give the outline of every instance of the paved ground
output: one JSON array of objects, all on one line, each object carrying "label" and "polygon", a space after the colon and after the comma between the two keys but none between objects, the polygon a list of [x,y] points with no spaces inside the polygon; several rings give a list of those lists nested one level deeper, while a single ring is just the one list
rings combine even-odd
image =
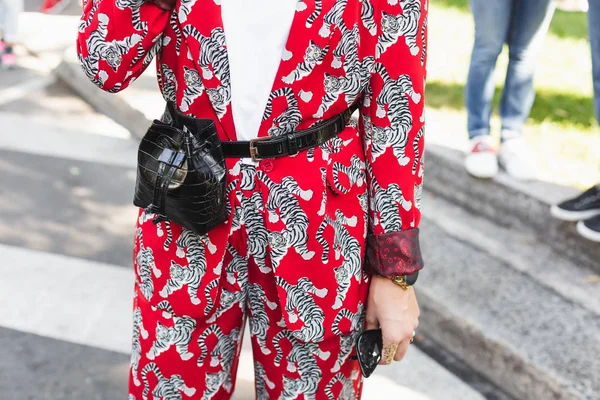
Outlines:
[{"label": "paved ground", "polygon": [[[0,284],[0,372],[0,399],[5,400],[112,400],[125,398],[130,334],[130,308],[133,274],[130,265],[135,210],[131,203],[135,173],[136,143],[124,128],[96,112],[53,78],[43,63],[20,48],[20,69],[0,73]],[[482,396],[415,347],[404,362],[389,368],[382,368],[366,384],[364,399],[443,400],[483,400]],[[246,348],[242,355],[236,396],[237,400],[253,399],[251,354]]]}]

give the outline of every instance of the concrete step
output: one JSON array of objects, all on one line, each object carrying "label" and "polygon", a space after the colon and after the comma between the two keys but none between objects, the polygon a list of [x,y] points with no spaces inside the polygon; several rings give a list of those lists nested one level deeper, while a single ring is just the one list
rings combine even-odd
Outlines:
[{"label": "concrete step", "polygon": [[[486,217],[501,226],[510,227],[515,231],[526,229],[531,230],[536,239],[556,250],[560,254],[574,261],[577,266],[592,268],[600,273],[600,245],[582,238],[576,231],[575,224],[557,220],[550,216],[550,206],[579,193],[576,189],[539,181],[529,182],[517,182],[502,172],[493,180],[479,180],[468,175],[463,166],[463,152],[433,145],[428,145],[426,152],[426,172],[425,188],[431,192],[443,197],[452,202]],[[434,124],[427,129],[439,129]]]},{"label": "concrete step", "polygon": [[570,258],[539,241],[533,228],[516,231],[511,227],[498,226],[485,217],[465,210],[429,192],[424,199],[424,220],[422,224],[422,244],[427,267],[420,276],[417,289],[422,311],[420,330],[517,399],[530,400],[599,400],[600,394],[600,277],[591,269],[577,264]]}]

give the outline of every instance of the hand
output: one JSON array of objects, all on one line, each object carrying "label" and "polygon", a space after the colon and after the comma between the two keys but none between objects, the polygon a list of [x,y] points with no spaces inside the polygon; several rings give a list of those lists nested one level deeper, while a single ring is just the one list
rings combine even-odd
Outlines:
[{"label": "hand", "polygon": [[366,314],[366,329],[373,329],[382,328],[383,342],[384,349],[388,346],[396,344],[398,347],[394,357],[395,362],[403,359],[408,349],[413,332],[417,328],[420,312],[414,290],[411,286],[408,290],[402,289],[390,280],[380,276],[374,275],[371,279]]}]

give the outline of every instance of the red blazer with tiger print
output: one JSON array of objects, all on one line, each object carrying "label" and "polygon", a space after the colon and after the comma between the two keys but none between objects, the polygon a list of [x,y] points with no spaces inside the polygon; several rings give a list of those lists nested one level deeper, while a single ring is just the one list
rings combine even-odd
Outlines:
[{"label": "red blazer with tiger print", "polygon": [[[308,234],[315,235],[324,217],[316,191],[323,189],[333,209],[326,211],[330,218],[335,219],[338,211],[352,206],[349,195],[365,210],[365,229],[355,234],[366,253],[366,263],[371,270],[382,275],[410,274],[423,267],[418,243],[423,167],[424,98],[427,26],[427,0],[299,0],[291,29],[259,131],[259,137],[291,133],[337,115],[363,95],[359,121],[351,123],[341,135],[340,148],[333,142],[292,157],[273,160],[269,178],[278,183],[286,176],[293,176],[300,186],[311,188],[315,201],[302,207],[309,220]],[[105,91],[116,92],[124,89],[143,72],[153,58],[157,58],[158,83],[165,99],[174,101],[182,112],[201,118],[215,119],[221,140],[237,140],[231,109],[230,73],[219,0],[176,0],[174,11],[168,11],[165,1],[121,0],[88,0],[79,26],[78,49],[80,62],[89,79]],[[229,228],[225,226],[209,233],[212,243],[224,248]],[[302,271],[303,276],[325,283],[317,271]],[[281,267],[277,275],[294,274],[291,268]],[[344,151],[343,147],[352,140],[361,144]],[[351,288],[347,296],[353,297]]]}]

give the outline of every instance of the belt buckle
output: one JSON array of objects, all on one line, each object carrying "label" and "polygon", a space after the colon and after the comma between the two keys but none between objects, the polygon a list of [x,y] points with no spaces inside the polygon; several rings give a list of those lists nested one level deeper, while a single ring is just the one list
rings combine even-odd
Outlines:
[{"label": "belt buckle", "polygon": [[271,137],[263,137],[261,138],[255,138],[250,140],[249,149],[250,155],[253,161],[259,161],[263,159],[258,152],[258,150],[255,145],[256,142],[263,141],[271,139]]}]

